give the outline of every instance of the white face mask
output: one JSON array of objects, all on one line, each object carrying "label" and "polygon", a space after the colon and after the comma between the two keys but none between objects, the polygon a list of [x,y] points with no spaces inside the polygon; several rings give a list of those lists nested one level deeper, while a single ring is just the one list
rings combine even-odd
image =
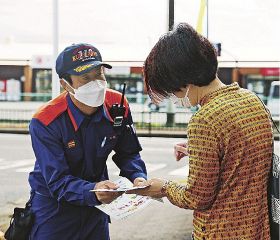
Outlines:
[{"label": "white face mask", "polygon": [[188,108],[192,107],[192,106],[189,99],[187,95],[188,95],[189,89],[188,89],[184,97],[180,98],[173,94],[170,97],[170,99],[173,103],[179,107],[183,107]]},{"label": "white face mask", "polygon": [[90,82],[75,89],[65,80],[63,79],[66,84],[68,84],[69,87],[73,89],[74,93],[70,92],[69,93],[74,96],[75,99],[84,104],[91,107],[96,107],[101,106],[104,102],[107,83],[107,82],[103,80],[99,80],[91,81]]}]

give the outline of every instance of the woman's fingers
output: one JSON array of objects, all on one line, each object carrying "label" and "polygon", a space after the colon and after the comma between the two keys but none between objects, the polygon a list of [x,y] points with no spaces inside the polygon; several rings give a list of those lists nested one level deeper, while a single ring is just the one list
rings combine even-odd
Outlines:
[{"label": "woman's fingers", "polygon": [[185,142],[181,143],[177,143],[176,145],[182,146],[183,147],[187,147],[187,143]]},{"label": "woman's fingers", "polygon": [[177,161],[178,161],[185,156],[189,155],[188,154],[187,144],[185,143],[179,143],[175,145],[174,148],[174,154]]},{"label": "woman's fingers", "polygon": [[185,154],[186,156],[188,154],[187,149],[187,148],[182,146],[176,145],[175,146],[175,151],[181,153]]}]

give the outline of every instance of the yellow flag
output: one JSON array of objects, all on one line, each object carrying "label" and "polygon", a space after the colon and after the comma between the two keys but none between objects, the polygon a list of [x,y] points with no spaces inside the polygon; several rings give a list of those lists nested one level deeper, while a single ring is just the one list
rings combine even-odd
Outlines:
[{"label": "yellow flag", "polygon": [[203,21],[205,13],[206,1],[209,1],[207,0],[201,0],[200,4],[200,8],[198,18],[197,24],[196,31],[201,34],[203,33]]}]

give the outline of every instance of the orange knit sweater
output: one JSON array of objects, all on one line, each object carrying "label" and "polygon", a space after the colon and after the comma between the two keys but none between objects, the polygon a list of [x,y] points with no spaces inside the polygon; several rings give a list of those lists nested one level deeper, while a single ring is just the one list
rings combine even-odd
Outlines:
[{"label": "orange knit sweater", "polygon": [[224,87],[204,97],[201,103],[202,107],[190,120],[187,131],[188,135],[189,170],[187,185],[181,185],[172,181],[167,184],[167,197],[174,205],[194,210],[194,239],[204,239],[223,240],[230,239],[263,240],[270,239],[267,198],[267,184],[269,170],[271,166],[273,133],[270,119],[268,114],[257,97],[249,91],[241,88],[236,83]]}]

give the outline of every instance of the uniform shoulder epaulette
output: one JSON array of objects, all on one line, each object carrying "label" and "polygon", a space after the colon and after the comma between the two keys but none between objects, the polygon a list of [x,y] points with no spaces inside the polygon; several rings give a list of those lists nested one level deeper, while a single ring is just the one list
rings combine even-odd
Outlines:
[{"label": "uniform shoulder epaulette", "polygon": [[50,124],[53,121],[60,115],[65,111],[67,110],[67,102],[66,95],[67,97],[67,92],[63,92],[63,93],[59,95],[59,96],[48,102],[40,108],[39,109],[33,116],[33,118],[36,118],[46,126]]},{"label": "uniform shoulder epaulette", "polygon": [[[113,104],[117,103],[120,104],[122,96],[123,95],[119,92],[111,89],[106,89],[105,102],[107,108],[109,109],[111,108]],[[126,109],[125,113],[125,117],[127,117],[128,112],[129,108],[129,105],[127,100],[125,96],[124,101],[124,105]]]}]

